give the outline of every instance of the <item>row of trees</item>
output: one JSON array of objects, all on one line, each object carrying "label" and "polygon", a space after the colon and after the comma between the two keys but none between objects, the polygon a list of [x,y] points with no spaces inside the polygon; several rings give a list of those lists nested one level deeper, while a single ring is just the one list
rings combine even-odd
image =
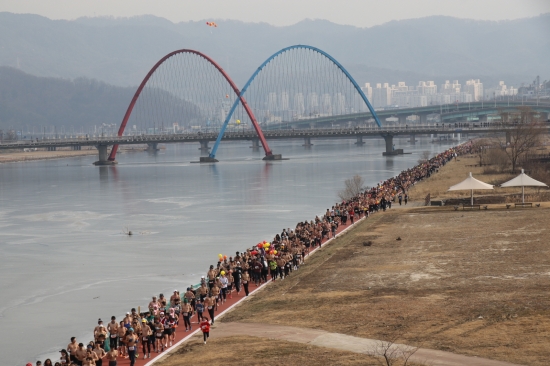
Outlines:
[{"label": "row of trees", "polygon": [[500,112],[501,121],[500,122],[501,126],[506,129],[506,133],[500,133],[490,137],[475,141],[475,151],[479,159],[480,165],[492,165],[504,171],[510,168],[512,172],[516,172],[518,167],[527,163],[542,145],[547,134],[547,122],[543,121],[538,113],[534,111],[529,107],[519,107],[514,111],[504,111]]}]

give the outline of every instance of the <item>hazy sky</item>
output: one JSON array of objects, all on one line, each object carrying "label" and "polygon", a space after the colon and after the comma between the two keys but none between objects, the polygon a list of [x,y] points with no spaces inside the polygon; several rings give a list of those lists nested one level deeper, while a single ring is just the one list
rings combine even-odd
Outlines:
[{"label": "hazy sky", "polygon": [[306,18],[315,19],[326,19],[336,23],[367,27],[384,23],[388,21],[436,15],[444,15],[483,20],[498,20],[523,18],[550,12],[550,0],[0,0],[0,11],[38,14],[54,19],[73,19],[83,16],[105,16],[126,17],[145,14],[151,14],[169,19],[174,22],[210,19],[234,19],[250,22],[265,22],[276,25],[286,25],[293,24]]}]

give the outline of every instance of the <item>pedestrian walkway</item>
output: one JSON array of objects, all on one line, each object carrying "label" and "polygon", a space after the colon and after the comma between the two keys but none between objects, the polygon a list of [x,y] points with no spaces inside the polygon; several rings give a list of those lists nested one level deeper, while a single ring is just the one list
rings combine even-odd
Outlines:
[{"label": "pedestrian walkway", "polygon": [[[258,323],[232,323],[217,323],[211,334],[211,339],[240,335],[260,337],[294,342],[364,354],[374,354],[382,342],[378,340],[356,337],[337,333],[330,333],[322,330]],[[436,366],[519,366],[519,365],[506,362],[462,355],[436,350],[420,348],[410,357],[409,361]],[[404,350],[413,349],[413,347],[395,343],[392,347]]]}]

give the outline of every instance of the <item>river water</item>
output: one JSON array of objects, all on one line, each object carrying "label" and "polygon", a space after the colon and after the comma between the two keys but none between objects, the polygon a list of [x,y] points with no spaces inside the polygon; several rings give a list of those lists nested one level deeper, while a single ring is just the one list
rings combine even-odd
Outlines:
[{"label": "river water", "polygon": [[[86,344],[99,317],[106,321],[113,315],[120,316],[133,307],[145,307],[152,296],[162,293],[169,296],[174,289],[184,290],[187,286],[198,283],[210,264],[216,264],[218,253],[232,255],[263,240],[270,241],[276,233],[301,221],[312,219],[334,203],[345,179],[359,173],[370,187],[414,165],[423,151],[438,152],[450,147],[421,140],[411,147],[405,138],[395,140],[397,146],[412,154],[389,158],[381,157],[385,142],[381,139],[367,140],[365,145],[357,147],[352,140],[314,141],[314,147],[304,148],[301,140],[272,142],[272,150],[291,160],[267,163],[261,160],[263,152],[253,152],[247,142],[222,144],[217,155],[221,162],[214,165],[190,164],[199,157],[198,144],[169,144],[155,155],[144,152],[118,154],[119,165],[115,167],[94,167],[95,156],[0,165],[0,328],[1,365],[20,365],[48,357],[57,360],[59,350],[66,347],[72,335]],[[130,229],[135,235],[124,235]]]}]

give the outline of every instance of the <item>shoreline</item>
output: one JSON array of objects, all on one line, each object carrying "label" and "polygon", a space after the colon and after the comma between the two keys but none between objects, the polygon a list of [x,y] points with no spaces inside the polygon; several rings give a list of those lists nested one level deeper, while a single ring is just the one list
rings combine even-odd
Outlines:
[{"label": "shoreline", "polygon": [[[3,164],[32,161],[49,160],[62,159],[97,155],[98,153],[96,149],[92,147],[92,148],[77,151],[73,150],[64,150],[48,151],[44,150],[27,152],[15,151],[0,153],[0,165]],[[145,151],[145,147],[136,148],[132,147],[133,148],[120,148],[118,153],[137,152],[141,152]]]}]

